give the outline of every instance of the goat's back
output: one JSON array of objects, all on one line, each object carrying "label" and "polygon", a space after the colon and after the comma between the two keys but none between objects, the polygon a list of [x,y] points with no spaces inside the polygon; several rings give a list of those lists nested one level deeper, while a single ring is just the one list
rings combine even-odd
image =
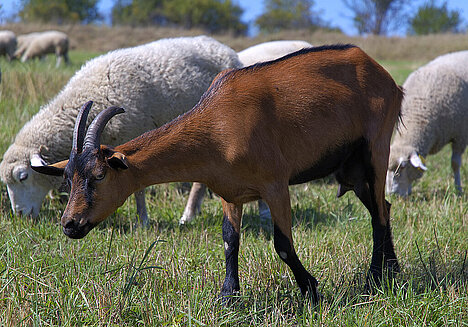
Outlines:
[{"label": "goat's back", "polygon": [[363,140],[368,143],[382,142],[383,146],[388,147],[393,129],[399,115],[402,93],[389,74],[377,63],[357,47],[349,45],[341,45],[304,49],[272,62],[258,64],[250,67],[220,73],[198,105],[202,108],[218,112],[205,115],[211,118],[215,133],[221,132],[216,136],[223,145],[226,157],[243,157],[243,153],[258,152],[260,157],[269,153],[282,154],[274,158],[284,158],[285,162],[292,163],[293,169],[300,171],[309,167],[314,162],[347,144],[351,144]]}]

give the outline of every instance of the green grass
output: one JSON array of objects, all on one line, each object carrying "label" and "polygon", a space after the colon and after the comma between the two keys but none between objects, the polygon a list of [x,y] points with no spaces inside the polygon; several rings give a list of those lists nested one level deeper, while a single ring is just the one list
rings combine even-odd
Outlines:
[{"label": "green grass", "polygon": [[[151,224],[148,229],[134,228],[135,205],[132,197],[108,219],[82,240],[72,240],[63,235],[58,220],[65,206],[56,199],[47,198],[39,219],[21,218],[11,214],[5,185],[0,186],[0,326],[9,326],[260,326],[468,326],[468,206],[467,195],[458,196],[454,190],[450,167],[450,150],[447,146],[438,154],[427,158],[428,171],[414,187],[414,195],[407,200],[391,196],[394,240],[402,271],[391,288],[378,290],[369,296],[364,291],[364,282],[372,251],[370,219],[366,210],[352,194],[336,199],[336,185],[329,180],[291,187],[295,247],[303,263],[319,280],[319,289],[324,298],[320,306],[315,307],[306,299],[302,298],[290,270],[275,254],[270,226],[264,226],[259,221],[255,204],[246,205],[242,229],[239,259],[241,287],[240,299],[232,307],[224,307],[216,301],[224,278],[224,258],[221,234],[222,208],[217,196],[205,199],[202,215],[186,227],[179,229],[178,222],[187,197],[176,184],[152,186],[148,201]],[[3,75],[0,108],[0,152],[4,152],[21,126],[45,103],[56,94],[83,62],[96,54],[71,52],[72,66],[55,69],[53,59],[28,64],[0,62]],[[421,63],[387,61],[382,63],[401,85],[409,72]],[[465,157],[462,172],[463,180],[467,183],[468,170]]]}]

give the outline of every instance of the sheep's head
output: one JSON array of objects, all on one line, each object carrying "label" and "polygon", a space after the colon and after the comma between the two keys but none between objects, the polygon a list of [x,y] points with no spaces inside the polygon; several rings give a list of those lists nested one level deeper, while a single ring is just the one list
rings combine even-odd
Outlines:
[{"label": "sheep's head", "polygon": [[[411,186],[414,181],[422,177],[423,174],[427,169],[424,163],[424,159],[415,150],[409,150],[406,155],[396,155],[393,153],[390,155],[389,166],[387,173],[386,188],[387,193],[395,193],[401,196],[407,196],[411,194]],[[391,152],[395,152],[393,148]]]},{"label": "sheep's head", "polygon": [[64,161],[51,165],[31,167],[36,171],[50,175],[63,175],[71,187],[70,197],[66,208],[62,216],[61,221],[64,233],[71,238],[82,238],[93,228],[102,221],[124,202],[128,195],[120,191],[121,181],[118,177],[119,172],[128,168],[125,156],[109,147],[100,145],[100,136],[107,122],[114,116],[124,112],[123,108],[115,107],[110,107],[99,113],[90,125],[85,136],[85,129],[87,117],[92,104],[91,100],[83,106],[78,114],[74,129],[72,149],[69,160]]},{"label": "sheep's head", "polygon": [[39,212],[42,202],[47,193],[50,189],[57,188],[61,185],[61,179],[57,178],[50,178],[34,172],[31,168],[31,164],[34,165],[46,164],[40,153],[39,149],[32,150],[29,146],[23,146],[13,143],[5,153],[2,161],[0,165],[0,173],[2,182],[6,184],[13,212],[20,215],[26,215],[37,216]]}]

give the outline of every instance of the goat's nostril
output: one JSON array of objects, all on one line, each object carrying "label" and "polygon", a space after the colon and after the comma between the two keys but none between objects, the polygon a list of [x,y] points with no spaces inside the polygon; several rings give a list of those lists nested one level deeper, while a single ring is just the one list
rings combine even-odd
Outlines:
[{"label": "goat's nostril", "polygon": [[69,229],[74,227],[74,225],[75,225],[73,220],[69,220],[67,221],[63,224],[63,226],[64,228]]}]

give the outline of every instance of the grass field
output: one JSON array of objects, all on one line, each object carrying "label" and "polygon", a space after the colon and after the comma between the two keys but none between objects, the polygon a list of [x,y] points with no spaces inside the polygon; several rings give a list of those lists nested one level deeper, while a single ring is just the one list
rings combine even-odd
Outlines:
[{"label": "grass field", "polygon": [[[0,186],[0,326],[305,326],[468,326],[468,206],[467,195],[458,196],[455,191],[450,169],[450,149],[446,148],[440,153],[427,159],[428,171],[414,188],[414,195],[407,200],[391,196],[394,240],[402,271],[390,288],[378,290],[370,296],[364,293],[364,282],[372,251],[370,218],[366,210],[352,194],[336,199],[336,184],[328,179],[291,188],[295,248],[303,263],[319,280],[319,289],[324,298],[320,306],[315,307],[306,299],[302,298],[290,270],[275,254],[270,226],[260,224],[255,204],[247,205],[243,220],[239,261],[241,285],[240,299],[231,307],[224,307],[216,301],[224,278],[224,258],[221,234],[222,208],[217,196],[205,199],[202,215],[184,229],[177,226],[187,195],[175,184],[152,187],[148,200],[151,224],[148,230],[134,228],[135,205],[132,197],[110,218],[81,240],[70,240],[62,233],[59,218],[65,206],[56,199],[47,198],[38,219],[16,217],[11,212],[5,185]],[[25,64],[0,61],[3,75],[0,87],[0,153],[4,153],[21,126],[45,103],[56,94],[85,60],[97,55],[77,49],[71,53],[72,66],[55,69],[53,57],[45,61]],[[425,61],[393,60],[380,61],[401,85],[409,73]],[[465,155],[462,171],[462,180],[468,184],[468,164]]]}]

